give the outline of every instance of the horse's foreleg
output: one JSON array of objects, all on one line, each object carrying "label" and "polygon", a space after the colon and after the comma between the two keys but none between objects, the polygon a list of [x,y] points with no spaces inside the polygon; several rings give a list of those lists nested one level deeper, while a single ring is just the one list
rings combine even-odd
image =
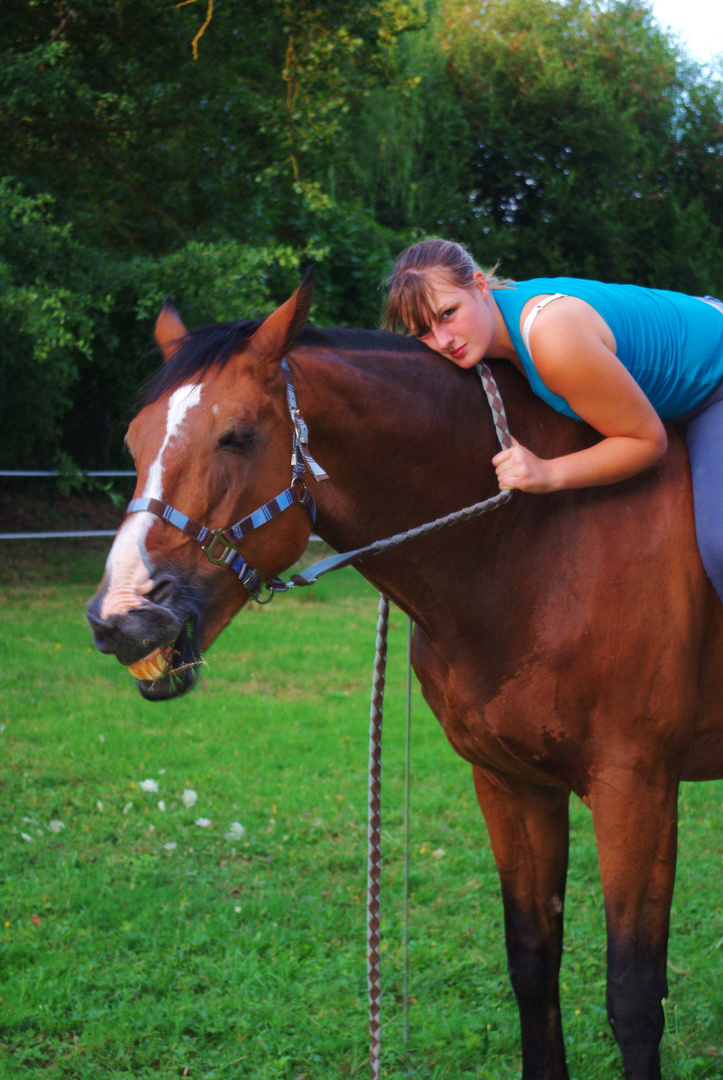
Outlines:
[{"label": "horse's foreleg", "polygon": [[473,768],[476,792],[487,826],[502,886],[509,971],[520,1014],[523,1062],[523,1080],[567,1080],[559,1001],[559,973],[562,949],[564,892],[566,879],[569,831],[567,793],[553,789],[529,788],[516,783],[513,791],[503,789],[480,769]]},{"label": "horse's foreleg", "polygon": [[594,820],[605,905],[608,942],[607,1001],[609,1019],[623,1057],[626,1080],[660,1080],[659,1045],[664,1026],[662,1000],[667,994],[666,970],[669,923],[675,872],[677,837],[677,780],[660,773],[646,775],[645,771],[629,768],[600,776],[588,795]]}]

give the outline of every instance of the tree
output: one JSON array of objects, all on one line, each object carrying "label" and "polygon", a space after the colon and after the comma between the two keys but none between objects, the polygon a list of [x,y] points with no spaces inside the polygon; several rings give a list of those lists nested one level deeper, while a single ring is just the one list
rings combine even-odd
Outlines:
[{"label": "tree", "polygon": [[190,321],[264,314],[292,289],[305,262],[319,262],[317,319],[376,322],[376,286],[392,243],[361,208],[336,203],[322,183],[333,171],[333,156],[353,138],[353,114],[392,59],[395,36],[417,9],[415,0],[313,4],[250,0],[242,8],[218,5],[195,62],[190,46],[207,8],[146,0],[106,5],[90,0],[29,0],[27,5],[0,13],[4,57],[0,70],[0,131],[5,176],[0,250],[5,292],[0,308],[5,330],[0,355],[2,374],[15,388],[14,402],[5,404],[4,464],[34,459],[47,465],[61,447],[88,465],[104,465],[117,450],[157,308],[166,292],[173,291]]},{"label": "tree", "polygon": [[50,462],[60,449],[88,467],[116,460],[135,385],[148,368],[152,321],[165,293],[172,292],[189,322],[263,314],[290,292],[307,262],[317,263],[316,322],[376,325],[380,303],[379,284],[399,249],[426,232],[466,240],[482,262],[502,260],[509,274],[568,273],[723,293],[718,253],[723,221],[721,154],[723,107],[720,78],[688,64],[657,26],[643,0],[256,0],[214,6],[172,0],[30,0],[0,8],[0,140],[4,149],[0,169],[0,374],[14,395],[1,403],[5,464]]},{"label": "tree", "polygon": [[[720,271],[691,257],[689,234],[701,237],[706,217],[700,184],[687,189],[680,183],[682,155],[690,156],[701,128],[684,121],[701,93],[700,72],[684,65],[674,45],[656,25],[649,9],[634,0],[564,0],[482,0],[472,5],[461,0],[445,0],[438,32],[439,44],[449,61],[450,77],[475,138],[468,160],[471,213],[459,230],[493,262],[502,257],[508,269],[518,276],[559,273],[685,288],[719,281]],[[721,119],[720,93],[705,95],[708,135]],[[722,220],[708,222],[714,238]],[[680,246],[670,259],[671,237]],[[692,138],[685,147],[680,124]]]}]

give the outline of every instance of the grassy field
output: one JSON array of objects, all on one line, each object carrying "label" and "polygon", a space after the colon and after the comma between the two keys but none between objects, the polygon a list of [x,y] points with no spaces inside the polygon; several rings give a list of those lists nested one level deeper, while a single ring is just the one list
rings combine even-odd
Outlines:
[{"label": "grassy field", "polygon": [[[0,1080],[111,1080],[156,1077],[328,1080],[368,1076],[364,913],[368,708],[377,596],[352,570],[324,579],[316,588],[245,611],[210,650],[198,689],[186,698],[159,706],[145,703],[120,665],[92,649],[83,608],[102,571],[101,547],[38,543],[21,556],[4,546],[0,587]],[[466,765],[454,755],[416,691],[413,706],[410,1042],[402,1039],[402,808],[406,618],[393,610],[385,722],[382,928],[384,937],[383,1072],[384,1080],[482,1078],[513,1080],[520,1072],[516,1013],[506,973],[498,883]],[[686,785],[681,792],[681,851],[671,939],[664,1068],[668,1080],[723,1078],[723,785]],[[568,1056],[572,1080],[622,1080],[618,1054],[605,1020],[603,921],[590,819],[575,801],[563,985]]]}]

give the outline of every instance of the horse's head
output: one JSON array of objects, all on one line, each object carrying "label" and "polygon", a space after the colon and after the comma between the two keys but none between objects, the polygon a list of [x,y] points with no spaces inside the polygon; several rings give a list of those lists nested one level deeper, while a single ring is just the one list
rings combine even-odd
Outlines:
[{"label": "horse's head", "polygon": [[[102,583],[87,607],[96,646],[130,667],[144,697],[155,700],[177,696],[194,686],[201,655],[253,593],[247,582],[252,567],[261,582],[278,574],[297,559],[307,544],[312,520],[305,507],[287,498],[292,505],[237,541],[226,530],[280,494],[289,484],[293,427],[286,405],[284,381],[279,361],[301,331],[313,299],[310,273],[291,297],[260,324],[222,324],[188,334],[175,308],[167,302],[157,320],[156,339],[166,362],[149,383],[142,408],[129,427],[126,442],[136,464],[137,483],[131,508],[112,545]],[[303,485],[296,480],[289,490],[303,497]],[[200,525],[199,543],[192,537]]]}]

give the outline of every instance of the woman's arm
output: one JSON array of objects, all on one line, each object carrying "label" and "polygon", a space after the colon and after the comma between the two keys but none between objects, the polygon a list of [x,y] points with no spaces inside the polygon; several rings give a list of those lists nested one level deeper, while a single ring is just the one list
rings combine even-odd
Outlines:
[{"label": "woman's arm", "polygon": [[519,444],[493,457],[500,489],[514,488],[537,493],[614,483],[636,475],[660,460],[668,444],[663,424],[645,395],[615,355],[613,337],[607,325],[589,305],[571,296],[556,301],[537,316],[530,337],[530,348],[538,374],[547,387],[565,400],[578,415],[605,437],[600,443],[581,451],[553,459],[541,459]]}]

